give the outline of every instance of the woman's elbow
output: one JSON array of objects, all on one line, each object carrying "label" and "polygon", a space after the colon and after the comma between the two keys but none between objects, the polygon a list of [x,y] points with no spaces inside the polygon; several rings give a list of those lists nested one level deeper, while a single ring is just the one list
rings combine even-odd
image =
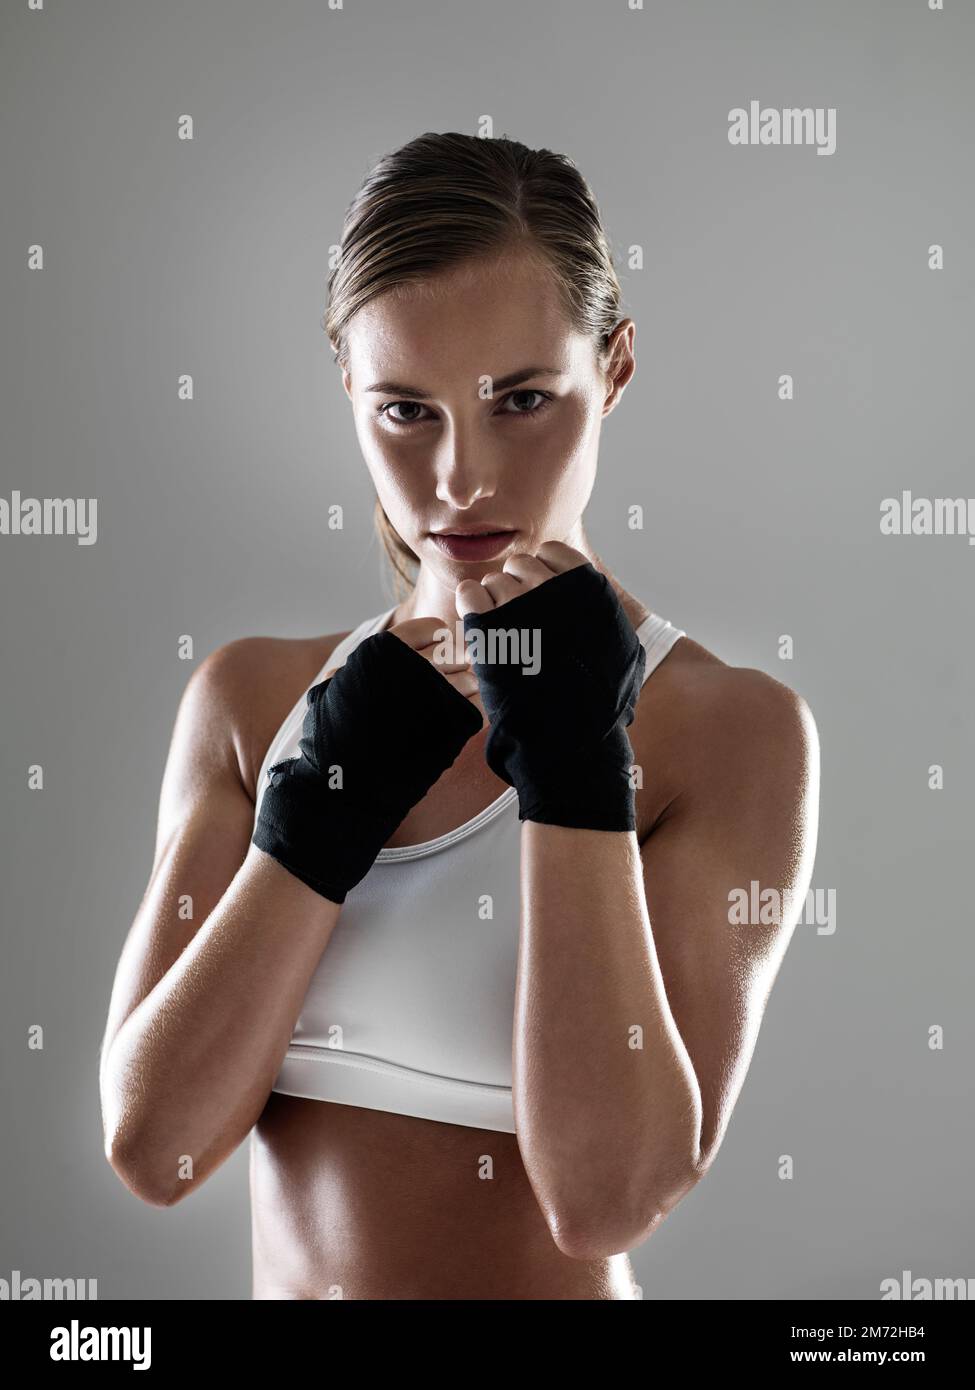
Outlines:
[{"label": "woman's elbow", "polygon": [[577,1260],[600,1260],[634,1250],[648,1239],[679,1202],[699,1181],[701,1173],[695,1172],[667,1188],[666,1193],[644,1203],[639,1213],[627,1215],[619,1202],[598,1220],[590,1213],[585,1220],[574,1223],[566,1220],[552,1227],[553,1240],[563,1254]]},{"label": "woman's elbow", "polygon": [[186,1181],[174,1183],[163,1180],[156,1165],[147,1156],[144,1148],[122,1136],[106,1139],[104,1152],[107,1162],[124,1186],[135,1196],[148,1205],[159,1208],[166,1208],[176,1205],[194,1184]]},{"label": "woman's elbow", "polygon": [[155,1139],[149,1134],[145,1115],[139,1113],[134,1095],[118,1072],[112,1068],[110,1057],[102,1062],[99,1078],[104,1155],[111,1169],[128,1190],[146,1204],[156,1207],[168,1207],[176,1204],[194,1184],[177,1180],[176,1164],[160,1162],[157,1122]]}]

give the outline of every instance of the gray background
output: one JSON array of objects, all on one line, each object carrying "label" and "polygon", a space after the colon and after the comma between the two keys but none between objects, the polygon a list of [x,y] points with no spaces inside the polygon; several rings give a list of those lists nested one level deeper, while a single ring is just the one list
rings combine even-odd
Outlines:
[{"label": "gray background", "polygon": [[[197,658],[238,636],[343,631],[392,604],[371,527],[373,494],[321,324],[329,244],[339,241],[342,213],[373,159],[425,130],[469,130],[488,112],[496,134],[570,153],[595,188],[637,329],[637,374],[604,432],[599,480],[586,520],[595,548],[628,588],[730,664],[762,668],[806,696],[823,741],[821,828],[813,887],[837,892],[834,936],[799,924],[770,1001],[755,1058],[716,1166],[633,1258],[646,1298],[877,1298],[884,1276],[972,1276],[972,600],[975,551],[962,537],[882,537],[878,505],[888,495],[965,496],[971,488],[973,5],[952,0],[936,15],[920,0],[655,4],[351,0],[338,12],[315,0],[46,0],[42,14],[4,0],[0,35],[3,495],[99,497],[98,541],[0,536],[3,678],[0,865],[4,928],[0,1275],[97,1277],[100,1297],[250,1298],[247,1144],[191,1198],[167,1211],[131,1197],[102,1158],[96,1061],[117,956],[150,872],[158,791],[176,708],[192,666],[177,659],[177,636],[192,633]],[[837,107],[837,151],[728,145],[728,111],[755,98],[767,106]],[[45,791],[26,791],[25,767],[44,763]],[[176,401],[176,377],[194,374],[195,403]],[[324,529],[330,503],[345,505],[345,532]],[[646,530],[627,530],[626,506],[644,503]],[[776,399],[781,372],[795,374],[795,402]],[[44,272],[25,269],[31,243],[45,245]],[[930,243],[945,245],[946,270],[927,270]],[[644,246],[644,271],[626,270],[626,247]],[[927,767],[945,765],[945,790],[927,790]],[[27,1052],[26,1029],[41,1022],[44,1052]],[[195,140],[176,140],[180,114],[194,115]],[[779,634],[795,637],[795,660],[778,660]],[[794,1155],[795,1180],[778,1179],[778,1155]],[[928,1050],[929,1025],[944,1025],[945,1050]]]}]

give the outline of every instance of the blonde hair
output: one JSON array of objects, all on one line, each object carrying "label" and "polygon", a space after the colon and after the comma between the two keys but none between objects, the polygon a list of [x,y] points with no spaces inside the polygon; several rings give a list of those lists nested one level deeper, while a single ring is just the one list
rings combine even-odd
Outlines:
[{"label": "blonde hair", "polygon": [[[322,323],[332,346],[336,363],[344,371],[348,369],[347,325],[362,306],[394,287],[420,284],[447,268],[476,257],[495,256],[521,249],[536,254],[553,274],[567,320],[575,330],[592,338],[601,370],[607,365],[608,341],[621,317],[622,293],[594,195],[570,157],[544,149],[533,150],[506,137],[491,140],[455,132],[427,133],[382,156],[368,173],[345,215],[338,262],[328,280],[328,307]],[[393,527],[377,495],[374,522],[398,598],[406,597],[414,585],[419,558]]]}]

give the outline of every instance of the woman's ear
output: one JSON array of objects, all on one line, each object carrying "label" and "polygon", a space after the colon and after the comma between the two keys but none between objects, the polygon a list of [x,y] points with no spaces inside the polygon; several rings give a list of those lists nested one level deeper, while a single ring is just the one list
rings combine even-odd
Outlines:
[{"label": "woman's ear", "polygon": [[615,407],[635,370],[635,360],[633,349],[635,334],[635,325],[632,319],[625,317],[615,329],[605,349],[606,364],[603,374],[606,385],[606,391],[602,411],[603,416],[608,415]]}]

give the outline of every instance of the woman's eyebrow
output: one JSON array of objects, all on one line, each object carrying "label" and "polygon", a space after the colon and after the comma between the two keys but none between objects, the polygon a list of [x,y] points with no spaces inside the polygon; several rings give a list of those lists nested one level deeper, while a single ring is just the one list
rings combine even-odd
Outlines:
[{"label": "woman's eyebrow", "polygon": [[[539,376],[558,376],[564,374],[557,367],[531,366],[518,370],[503,377],[494,379],[493,385],[495,391],[502,391],[518,384],[525,380]],[[422,389],[391,381],[380,381],[365,388],[366,392],[380,392],[414,397],[420,399],[429,399],[433,394]]]}]

